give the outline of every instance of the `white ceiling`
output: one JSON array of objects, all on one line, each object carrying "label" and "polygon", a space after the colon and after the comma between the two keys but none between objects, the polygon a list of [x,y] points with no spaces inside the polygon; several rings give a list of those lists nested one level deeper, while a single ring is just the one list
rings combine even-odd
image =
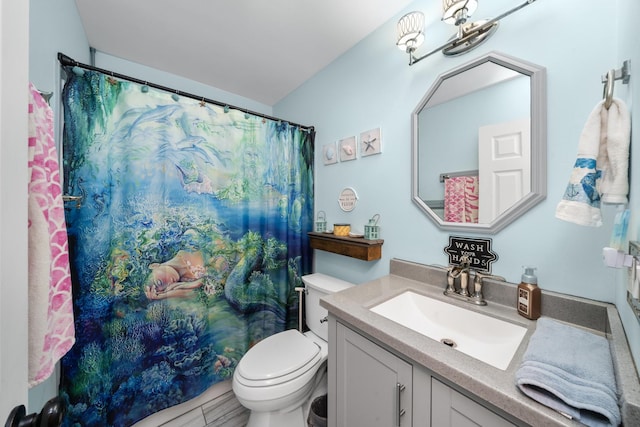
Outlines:
[{"label": "white ceiling", "polygon": [[[91,47],[108,54],[184,77],[269,105],[273,105],[407,6],[413,0],[148,0],[75,0]],[[388,43],[395,43],[392,36]]]}]

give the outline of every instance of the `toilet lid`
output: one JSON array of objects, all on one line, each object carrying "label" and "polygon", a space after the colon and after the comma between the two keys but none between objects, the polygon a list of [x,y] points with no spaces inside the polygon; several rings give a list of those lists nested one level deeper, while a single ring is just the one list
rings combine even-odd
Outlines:
[{"label": "toilet lid", "polygon": [[296,330],[288,330],[276,334],[262,340],[248,351],[242,358],[236,369],[243,378],[256,381],[277,379],[298,370],[315,361],[319,356],[320,350],[319,346]]}]

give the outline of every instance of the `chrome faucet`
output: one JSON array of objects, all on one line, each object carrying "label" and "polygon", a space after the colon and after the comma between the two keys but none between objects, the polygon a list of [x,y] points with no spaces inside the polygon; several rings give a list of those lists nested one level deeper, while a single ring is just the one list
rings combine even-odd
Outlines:
[{"label": "chrome faucet", "polygon": [[[477,305],[487,305],[482,292],[483,280],[487,278],[494,280],[498,280],[507,281],[502,277],[474,271],[473,287],[472,294],[469,290],[469,279],[471,274],[470,259],[466,256],[462,256],[460,265],[452,265],[447,268],[447,286],[444,292],[445,295],[459,299]],[[455,289],[455,281],[459,278],[460,284],[460,290]]]}]

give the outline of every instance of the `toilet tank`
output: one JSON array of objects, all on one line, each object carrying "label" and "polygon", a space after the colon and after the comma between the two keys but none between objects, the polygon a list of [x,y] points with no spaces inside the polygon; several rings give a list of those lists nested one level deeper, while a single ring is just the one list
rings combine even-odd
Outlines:
[{"label": "toilet tank", "polygon": [[328,327],[327,322],[321,322],[328,314],[327,310],[320,306],[320,299],[324,296],[338,292],[354,285],[354,284],[320,273],[316,273],[308,275],[301,276],[307,292],[305,296],[306,323],[310,330],[326,342],[328,339]]}]

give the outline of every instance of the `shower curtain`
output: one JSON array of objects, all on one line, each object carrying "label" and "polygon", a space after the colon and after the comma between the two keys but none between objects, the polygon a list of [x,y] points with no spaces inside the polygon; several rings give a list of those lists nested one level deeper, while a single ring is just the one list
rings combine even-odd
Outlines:
[{"label": "shower curtain", "polygon": [[217,382],[229,379],[242,355],[259,340],[297,324],[297,296],[293,287],[302,285],[301,276],[311,272],[311,254],[307,234],[313,224],[313,131],[171,94],[94,71],[75,74],[69,70],[63,93],[64,116],[63,161],[65,194],[82,196],[80,209],[69,203],[66,210],[76,323],[77,343],[62,361],[61,394],[69,403],[64,425],[127,426],[151,414],[193,398]]}]

